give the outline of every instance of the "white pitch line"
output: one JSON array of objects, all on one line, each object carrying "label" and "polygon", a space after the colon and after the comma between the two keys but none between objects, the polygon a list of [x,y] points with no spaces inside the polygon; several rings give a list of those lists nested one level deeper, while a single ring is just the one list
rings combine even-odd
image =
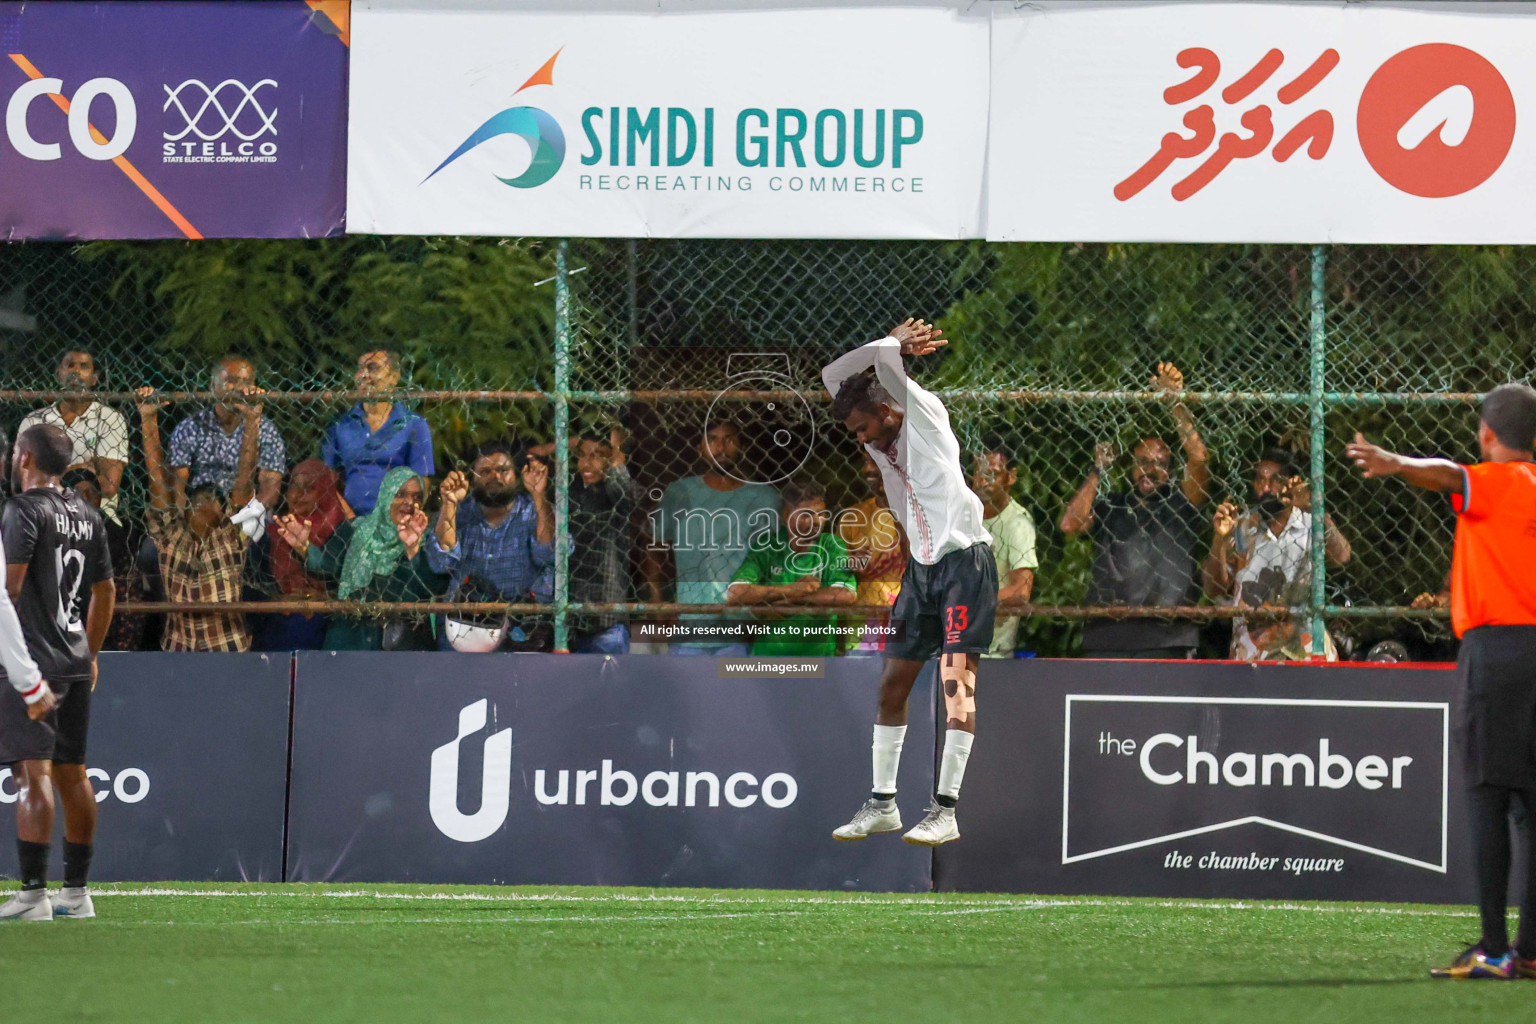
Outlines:
[{"label": "white pitch line", "polygon": [[[992,900],[897,897],[888,899],[808,897],[777,899],[755,897],[611,894],[596,896],[565,894],[406,893],[362,890],[334,890],[321,892],[181,889],[165,888],[123,889],[92,889],[93,896],[258,898],[361,899],[412,901],[518,903],[558,902],[581,903],[665,903],[699,905],[811,905],[831,907],[869,908],[922,906],[936,909],[919,913],[926,917],[1002,911],[1112,907],[1125,908],[1149,907],[1184,910],[1326,913],[1337,914],[1445,917],[1476,917],[1475,913],[1463,910],[1373,906],[1357,907],[1299,904],[1295,903],[1215,902],[1087,898],[1069,899]],[[620,916],[613,920],[639,920],[643,918]]]}]

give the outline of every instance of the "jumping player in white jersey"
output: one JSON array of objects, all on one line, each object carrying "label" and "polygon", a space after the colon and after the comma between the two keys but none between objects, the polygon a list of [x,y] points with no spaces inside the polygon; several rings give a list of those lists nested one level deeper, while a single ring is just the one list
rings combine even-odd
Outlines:
[{"label": "jumping player in white jersey", "polygon": [[903,837],[907,842],[933,847],[960,838],[954,810],[974,740],[976,670],[993,634],[998,588],[997,573],[981,502],[968,486],[962,469],[960,448],[943,404],[907,376],[902,356],[924,356],[947,344],[935,326],[910,318],[888,335],[846,354],[822,369],[823,382],[833,398],[831,416],[847,425],[881,470],[889,507],[906,531],[911,555],[889,621],[901,631],[885,647],[873,744],[873,782],[871,796],[849,823],[833,831],[837,840],[854,840],[903,828],[895,800],[898,766],[905,734],[908,696],[923,665],[937,655],[946,710],[947,728],[937,787],[926,817]]}]

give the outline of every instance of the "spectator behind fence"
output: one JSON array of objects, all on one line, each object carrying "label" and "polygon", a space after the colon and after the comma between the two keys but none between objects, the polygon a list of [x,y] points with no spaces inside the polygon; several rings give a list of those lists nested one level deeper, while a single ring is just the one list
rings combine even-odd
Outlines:
[{"label": "spectator behind fence", "polygon": [[[442,503],[433,535],[426,540],[426,554],[433,571],[448,576],[447,599],[469,601],[546,602],[552,599],[552,578],[544,571],[553,564],[554,516],[548,495],[549,467],[537,457],[527,460],[522,471],[523,488],[520,492],[512,448],[505,442],[494,440],[481,443],[471,452],[469,477],[456,470],[447,475],[441,489]],[[550,650],[553,632],[546,616],[522,616],[507,625],[505,634],[494,647],[519,650]],[[457,623],[477,623],[477,619],[452,616],[442,643],[446,649],[460,628]],[[485,650],[487,644],[463,642],[456,649]]]},{"label": "spectator behind fence", "polygon": [[[250,361],[229,355],[219,362],[210,378],[210,388],[215,396],[215,404],[182,420],[171,434],[168,459],[174,473],[180,501],[189,491],[211,488],[232,496],[239,455],[247,422],[242,396],[254,389],[255,373]],[[272,421],[263,415],[253,422],[259,437],[256,486],[253,494],[238,509],[239,521],[245,536],[253,540],[261,538],[269,511],[276,506],[286,465],[285,444]],[[249,504],[252,497],[258,505]]]},{"label": "spectator behind fence", "polygon": [[[1291,615],[1271,620],[1234,619],[1231,658],[1248,661],[1305,660],[1311,656],[1313,641],[1309,609],[1312,585],[1310,485],[1294,466],[1291,453],[1277,447],[1265,451],[1256,463],[1252,485],[1255,504],[1242,513],[1231,503],[1222,503],[1214,516],[1214,540],[1205,565],[1205,591],[1211,597],[1243,608],[1290,609]],[[1350,561],[1352,547],[1329,516],[1325,516],[1325,554],[1330,563],[1341,567]],[[1333,643],[1325,631],[1323,639],[1326,660],[1338,660]]]},{"label": "spectator behind fence", "polygon": [[[278,532],[296,555],[301,556],[307,572],[336,580],[339,599],[364,602],[424,602],[434,600],[443,592],[447,579],[433,570],[423,547],[430,523],[424,508],[428,483],[408,467],[395,467],[386,473],[379,487],[377,504],[369,515],[343,520],[323,543],[312,541],[312,526],[291,513],[277,519]],[[430,650],[436,647],[429,615],[391,616],[367,614],[330,617],[323,647],[328,650]]]},{"label": "spectator behind fence", "polygon": [[[728,587],[728,602],[735,605],[796,605],[849,606],[856,602],[857,585],[844,542],[837,534],[824,528],[829,517],[822,486],[811,479],[798,479],[787,484],[782,492],[783,514],[776,528],[757,534]],[[808,657],[834,655],[839,641],[830,631],[838,621],[834,616],[797,616],[768,619],[774,635],[754,640],[750,650],[754,656],[786,655]]]},{"label": "spectator behind fence", "polygon": [[[576,474],[569,496],[570,531],[573,547],[569,562],[570,598],[572,602],[619,603],[630,600],[629,559],[631,522],[634,506],[632,484],[621,444],[620,431],[585,430],[577,440],[575,455]],[[582,615],[572,616],[570,650],[574,653],[623,654],[629,651],[629,630],[625,621],[612,615]]]},{"label": "spectator behind fence", "polygon": [[[145,539],[144,530],[131,518],[125,516],[126,522],[119,522],[103,515],[103,524],[113,571],[116,605],[119,609],[125,601],[140,601],[150,599],[149,587],[139,567],[138,554]],[[158,648],[158,637],[151,637],[151,617],[142,613],[128,613],[116,611],[109,627],[103,649],[118,651],[144,651]],[[71,489],[85,502],[98,510],[102,509],[101,485],[96,474],[88,468],[77,466],[64,474],[60,482],[62,487]]]},{"label": "spectator behind fence", "polygon": [[[1088,604],[1148,607],[1187,605],[1196,599],[1196,552],[1205,524],[1200,510],[1209,495],[1209,455],[1186,405],[1178,399],[1184,386],[1181,372],[1170,363],[1161,363],[1151,385],[1171,401],[1170,411],[1186,458],[1181,482],[1172,482],[1172,449],[1160,436],[1143,437],[1132,451],[1131,492],[1098,492],[1117,456],[1113,444],[1096,445],[1093,465],[1063,514],[1060,528],[1069,535],[1089,534],[1095,547]],[[1199,627],[1193,622],[1127,618],[1085,622],[1082,643],[1084,656],[1103,658],[1192,658],[1199,644]]]},{"label": "spectator behind fence", "polygon": [[[171,602],[224,604],[239,600],[249,540],[239,526],[229,521],[230,505],[240,509],[251,499],[258,458],[261,412],[258,388],[231,398],[228,405],[241,416],[239,435],[241,440],[228,504],[222,491],[212,480],[194,485],[186,492],[168,486],[157,417],[164,403],[156,398],[154,389],[146,387],[138,390],[146,469],[149,484],[148,533],[157,546],[166,596]],[[161,647],[169,651],[247,651],[252,640],[243,613],[175,612],[168,614]]]},{"label": "spectator behind fence", "polygon": [[[883,480],[879,468],[866,452],[861,452],[863,459],[861,478],[872,496],[844,511],[839,517],[837,531],[846,546],[857,583],[856,607],[892,607],[899,591],[907,559],[905,540],[899,524],[887,505]],[[865,631],[852,648],[851,653],[871,654],[884,650],[886,638],[873,630],[887,625],[888,620],[873,618],[862,621]]]},{"label": "spectator behind fence", "polygon": [[[1033,517],[1010,494],[1018,479],[1015,457],[1002,444],[994,443],[975,455],[972,489],[982,501],[984,512],[983,525],[991,537],[999,578],[998,605],[1030,601],[1038,562],[1036,552],[1037,533]],[[997,617],[990,647],[983,658],[1013,658],[1016,646],[1019,615]]]},{"label": "spectator behind fence", "polygon": [[[731,581],[745,558],[749,543],[761,532],[776,528],[782,503],[778,492],[767,484],[740,479],[740,430],[730,421],[708,423],[696,450],[707,467],[701,475],[680,478],[667,487],[650,524],[645,557],[649,601],[661,602],[661,554],[670,547],[675,562],[677,586],[676,601],[681,604],[724,604]],[[747,654],[747,644],[685,643],[672,645],[673,654],[726,656]],[[696,621],[701,617],[692,615],[683,621]]]},{"label": "spectator behind fence", "polygon": [[[33,426],[46,423],[63,428],[72,443],[71,465],[89,469],[96,479],[100,498],[99,508],[104,518],[119,526],[118,495],[129,452],[128,423],[120,413],[86,396],[63,400],[28,414],[17,428],[17,437]],[[99,381],[94,355],[84,350],[73,349],[65,352],[56,370],[56,379],[61,389],[88,392],[95,389]]]},{"label": "spectator behind fence", "polygon": [[322,443],[322,461],[343,475],[345,498],[355,514],[364,515],[374,509],[383,476],[393,467],[408,467],[424,478],[435,474],[431,432],[425,419],[389,398],[401,381],[400,357],[394,350],[379,348],[361,354],[354,377],[358,389],[370,395],[327,427]]},{"label": "spectator behind fence", "polygon": [[[284,496],[287,514],[308,525],[310,545],[323,546],[348,517],[339,493],[337,475],[318,459],[309,459],[297,464],[290,475]],[[278,529],[270,532],[270,553],[272,574],[280,600],[324,600],[331,595],[326,578],[307,570],[302,558]],[[259,639],[264,650],[308,650],[322,648],[330,618],[325,615],[295,613],[265,616],[269,620]]]}]

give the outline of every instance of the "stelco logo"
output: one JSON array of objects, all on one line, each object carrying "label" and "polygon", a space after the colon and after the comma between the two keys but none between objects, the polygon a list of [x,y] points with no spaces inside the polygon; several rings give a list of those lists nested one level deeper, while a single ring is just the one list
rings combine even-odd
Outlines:
[{"label": "stelco logo", "polygon": [[[125,768],[114,776],[100,768],[88,768],[86,777],[94,783],[103,783],[102,788],[94,790],[96,802],[100,803],[112,797],[125,804],[135,804],[144,800],[150,793],[150,779],[144,770],[137,768]],[[12,769],[3,767],[0,771],[0,804],[14,804],[18,798]]]},{"label": "stelco logo", "polygon": [[[1446,872],[1446,801],[1448,781],[1449,708],[1447,703],[1268,698],[1070,695],[1066,699],[1062,856],[1065,865],[1253,825],[1441,873]],[[1342,871],[1346,861],[1332,858],[1329,870]]]},{"label": "stelco logo", "polygon": [[[583,191],[751,191],[755,178],[749,174],[722,174],[715,170],[718,160],[725,165],[733,154],[736,168],[817,168],[834,173],[778,174],[766,178],[767,189],[777,192],[924,192],[923,177],[863,172],[902,169],[905,151],[923,140],[923,113],[914,109],[854,109],[746,108],[722,118],[716,108],[589,106],[581,112],[580,125],[587,149],[579,158],[584,167],[657,169],[580,174],[577,185]],[[566,134],[552,115],[536,106],[511,106],[489,117],[422,180],[422,185],[482,143],[506,135],[520,136],[529,146],[532,161],[520,175],[494,177],[512,188],[531,188],[549,182],[562,167],[566,152]],[[562,48],[512,94],[538,86],[554,86],[553,69]],[[735,133],[723,146],[716,137],[733,124]],[[854,174],[838,173],[852,162]]]},{"label": "stelco logo", "polygon": [[[540,806],[629,806],[639,797],[650,807],[720,807],[722,798],[729,806],[744,810],[760,801],[769,808],[782,809],[792,804],[799,793],[795,779],[787,773],[772,773],[760,782],[751,772],[737,771],[722,778],[710,771],[653,771],[641,778],[605,759],[597,770],[534,771],[534,795]],[[430,762],[429,811],[436,828],[455,842],[474,843],[490,837],[504,826],[510,810],[512,759],[512,731],[509,727],[492,733],[485,742],[479,809],[469,815],[459,809],[459,770],[461,746],[467,738],[487,728],[489,701],[483,698],[464,707],[459,713],[457,737],[433,751]],[[554,775],[553,793],[549,776]]]},{"label": "stelco logo", "polygon": [[[272,109],[263,108],[261,90],[278,87],[273,79],[263,79],[249,87],[231,78],[211,87],[193,78],[175,86],[163,85],[167,97],[161,110],[167,118],[181,120],[163,132],[163,163],[275,163],[277,156],[276,123],[277,110],[269,93],[265,96]],[[68,142],[77,153],[93,161],[112,161],[129,151],[138,129],[138,108],[130,88],[120,80],[104,77],[89,79],[70,92],[60,78],[35,77],[18,87],[6,103],[5,126],[9,143],[22,158],[38,161],[56,161],[64,156],[61,142],[36,139],[28,121],[37,99],[54,96],[57,107],[64,108]],[[109,104],[112,110],[112,131],[110,137],[92,125],[91,114]],[[189,110],[184,94],[196,107]]]}]

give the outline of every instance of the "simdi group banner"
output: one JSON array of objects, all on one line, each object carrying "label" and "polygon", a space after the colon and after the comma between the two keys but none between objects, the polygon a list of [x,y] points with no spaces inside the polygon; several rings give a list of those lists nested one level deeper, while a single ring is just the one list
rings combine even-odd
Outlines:
[{"label": "simdi group banner", "polygon": [[1536,168],[1536,5],[1525,3],[1072,3],[993,4],[987,237],[996,240],[1425,243],[1529,243],[1536,240],[1536,210],[1528,186]]},{"label": "simdi group banner", "polygon": [[988,89],[988,7],[967,2],[820,6],[795,2],[746,5],[660,0],[592,3],[360,0],[353,4],[348,231],[365,233],[667,237],[979,238]]},{"label": "simdi group banner", "polygon": [[6,238],[125,238],[308,237],[340,233],[345,205],[347,3],[232,0],[225,2],[0,2],[0,100],[4,105],[4,136],[0,143],[0,229]]}]

